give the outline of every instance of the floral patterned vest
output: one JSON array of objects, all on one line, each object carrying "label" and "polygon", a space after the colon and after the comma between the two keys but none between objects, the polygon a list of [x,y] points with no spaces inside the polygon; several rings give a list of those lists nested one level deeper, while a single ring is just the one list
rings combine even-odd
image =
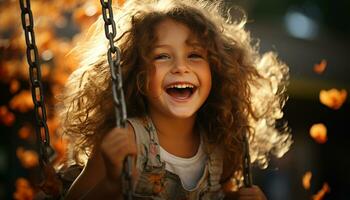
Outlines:
[{"label": "floral patterned vest", "polygon": [[149,117],[140,119],[138,118],[128,119],[132,126],[135,132],[138,151],[137,160],[137,168],[140,173],[140,175],[135,185],[133,196],[134,199],[141,199],[164,200],[168,199],[175,200],[182,200],[186,199],[191,200],[198,199],[209,200],[224,199],[224,194],[221,189],[220,181],[223,165],[222,151],[218,148],[213,148],[210,150],[204,139],[204,150],[207,154],[208,159],[202,176],[194,189],[190,191],[184,189],[179,176],[165,169],[165,162],[161,160],[160,155],[159,144],[155,127]]}]

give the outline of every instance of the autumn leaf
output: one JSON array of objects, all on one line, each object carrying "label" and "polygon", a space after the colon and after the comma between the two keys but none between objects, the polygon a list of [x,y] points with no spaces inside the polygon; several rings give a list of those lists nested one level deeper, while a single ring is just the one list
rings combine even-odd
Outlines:
[{"label": "autumn leaf", "polygon": [[321,144],[325,143],[327,140],[327,129],[325,125],[321,123],[319,123],[311,126],[310,131],[310,136],[317,142]]},{"label": "autumn leaf", "polygon": [[21,147],[20,147],[16,149],[16,154],[21,163],[24,168],[32,168],[38,165],[39,163],[39,158],[37,152],[36,152],[32,150],[26,150]]},{"label": "autumn leaf", "polygon": [[24,178],[18,178],[15,183],[16,190],[13,195],[13,198],[16,200],[30,200],[34,199],[34,191],[30,184],[28,180]]},{"label": "autumn leaf", "polygon": [[58,127],[59,127],[59,123],[58,118],[54,117],[56,118],[49,118],[47,121],[48,128],[50,133],[55,133]]},{"label": "autumn leaf", "polygon": [[11,109],[16,110],[17,110],[20,112],[27,112],[32,109],[33,109],[34,105],[32,101],[32,95],[30,91],[28,90],[24,90],[22,91],[11,99],[9,103]]},{"label": "autumn leaf", "polygon": [[328,90],[321,90],[319,96],[320,102],[326,106],[333,109],[338,109],[342,106],[345,101],[347,97],[347,91],[343,89],[342,90],[334,89],[334,88],[327,91]]},{"label": "autumn leaf", "polygon": [[326,183],[324,183],[323,186],[319,192],[312,196],[312,200],[322,200],[325,195],[325,194],[330,192],[330,188],[328,184]]},{"label": "autumn leaf", "polygon": [[310,183],[312,176],[312,172],[308,171],[304,174],[304,175],[302,179],[302,184],[304,188],[304,189],[309,190],[311,185]]},{"label": "autumn leaf", "polygon": [[42,65],[41,66],[41,72],[42,80],[47,80],[49,77],[50,71],[50,67],[48,65],[44,64]]},{"label": "autumn leaf", "polygon": [[6,106],[0,106],[0,122],[6,126],[10,126],[14,123],[15,119],[15,115],[11,112],[10,112]]},{"label": "autumn leaf", "polygon": [[313,70],[314,72],[318,74],[322,74],[325,70],[327,66],[327,61],[324,59],[322,59],[320,63],[314,65]]},{"label": "autumn leaf", "polygon": [[7,113],[8,112],[9,112],[7,107],[3,105],[4,106],[0,106],[0,117],[2,117],[6,115]]},{"label": "autumn leaf", "polygon": [[10,86],[9,89],[11,94],[13,94],[17,92],[19,90],[20,86],[20,82],[16,79],[15,79],[10,82]]},{"label": "autumn leaf", "polygon": [[26,126],[21,127],[18,132],[19,138],[24,139],[28,139],[32,132],[33,134],[34,130],[28,125],[24,125]]},{"label": "autumn leaf", "polygon": [[15,121],[15,116],[12,112],[8,112],[2,119],[2,123],[7,126],[12,126]]},{"label": "autumn leaf", "polygon": [[96,20],[98,16],[102,11],[101,10],[101,5],[96,4],[87,2],[81,7],[76,9],[73,15],[73,18],[76,23],[80,26],[82,30],[87,30]]},{"label": "autumn leaf", "polygon": [[50,42],[56,38],[53,32],[53,30],[45,30],[40,32],[36,35],[37,43],[38,48],[42,50],[43,52],[48,49],[49,49],[49,46]]},{"label": "autumn leaf", "polygon": [[[21,60],[7,60],[7,61],[2,63],[1,66],[1,81],[6,82],[7,82],[12,79],[18,76],[19,76],[20,72],[20,66],[24,66],[23,65]],[[23,67],[22,67],[23,69],[25,68]]]}]

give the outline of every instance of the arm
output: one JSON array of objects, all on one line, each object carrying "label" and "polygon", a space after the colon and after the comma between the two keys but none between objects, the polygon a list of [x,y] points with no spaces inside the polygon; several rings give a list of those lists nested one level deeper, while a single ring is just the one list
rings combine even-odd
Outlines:
[{"label": "arm", "polygon": [[111,199],[111,196],[115,198],[122,195],[120,190],[121,186],[120,181],[112,182],[106,178],[106,174],[105,165],[101,153],[100,149],[95,149],[81,173],[78,177],[74,182],[69,190],[65,199],[69,200],[78,199],[99,199],[97,198],[104,199]]},{"label": "arm", "polygon": [[[135,157],[137,151],[136,146],[134,132],[130,125],[125,129],[114,128],[104,137],[100,145],[96,145],[86,165],[81,173],[74,182],[69,190],[65,199],[69,200],[76,199],[116,199],[122,199],[121,182],[120,178],[122,171],[123,161],[127,155],[134,155]],[[134,165],[134,172],[136,169]]]}]

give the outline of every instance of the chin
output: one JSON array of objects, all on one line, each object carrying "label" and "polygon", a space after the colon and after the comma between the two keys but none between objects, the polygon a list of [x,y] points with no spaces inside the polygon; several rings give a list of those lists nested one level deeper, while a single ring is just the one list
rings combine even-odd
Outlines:
[{"label": "chin", "polygon": [[175,118],[182,119],[186,119],[194,116],[196,112],[190,109],[177,109],[175,110],[171,110],[171,115]]}]

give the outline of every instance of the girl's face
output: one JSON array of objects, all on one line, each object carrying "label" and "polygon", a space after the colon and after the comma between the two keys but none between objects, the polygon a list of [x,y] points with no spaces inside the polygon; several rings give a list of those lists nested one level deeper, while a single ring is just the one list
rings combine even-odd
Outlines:
[{"label": "girl's face", "polygon": [[154,67],[151,70],[149,80],[149,90],[147,96],[150,112],[156,112],[161,115],[173,118],[187,118],[195,116],[196,111],[201,107],[209,95],[211,87],[211,73],[207,57],[207,51],[202,47],[197,39],[187,26],[183,24],[170,19],[165,19],[156,26],[155,33],[157,37],[157,41],[152,53],[151,52]]}]

